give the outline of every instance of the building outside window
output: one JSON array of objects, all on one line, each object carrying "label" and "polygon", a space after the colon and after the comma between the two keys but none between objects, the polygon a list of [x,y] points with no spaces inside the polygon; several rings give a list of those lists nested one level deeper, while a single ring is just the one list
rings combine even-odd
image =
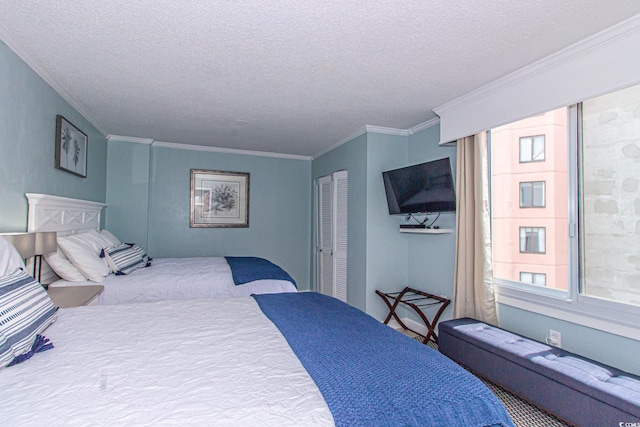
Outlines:
[{"label": "building outside window", "polygon": [[536,182],[520,182],[520,208],[534,208],[545,207],[545,181],[538,181]]},{"label": "building outside window", "polygon": [[[533,271],[545,275],[546,288],[568,291],[568,241],[567,237],[568,207],[568,140],[567,136],[568,122],[568,108],[562,108],[495,128],[490,131],[491,226],[493,241],[493,269],[496,280],[517,284],[521,283],[520,271]],[[534,232],[533,228],[544,230]]]}]

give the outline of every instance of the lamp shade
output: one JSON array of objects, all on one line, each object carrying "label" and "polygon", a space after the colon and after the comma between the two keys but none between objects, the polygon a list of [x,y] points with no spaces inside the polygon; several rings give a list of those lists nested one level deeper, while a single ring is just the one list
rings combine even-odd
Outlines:
[{"label": "lamp shade", "polygon": [[33,257],[36,253],[36,241],[34,233],[29,233],[19,232],[17,233],[2,233],[3,238],[13,245],[23,259],[27,259]]},{"label": "lamp shade", "polygon": [[57,249],[57,232],[35,232],[35,255],[46,255],[56,251]]}]

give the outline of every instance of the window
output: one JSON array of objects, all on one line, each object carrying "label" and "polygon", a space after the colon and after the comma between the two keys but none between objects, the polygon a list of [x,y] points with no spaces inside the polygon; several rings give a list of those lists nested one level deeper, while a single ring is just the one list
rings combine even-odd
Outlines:
[{"label": "window", "polygon": [[525,253],[545,253],[545,229],[538,227],[520,227],[520,252]]},{"label": "window", "polygon": [[545,181],[538,181],[536,182],[524,182],[520,183],[520,208],[532,208],[545,207]]},{"label": "window", "polygon": [[[637,339],[640,320],[640,254],[637,247],[640,233],[640,176],[637,172],[640,150],[640,84],[622,90],[489,130],[489,164],[493,269],[500,302],[577,323]],[[544,209],[514,209],[515,191],[519,191],[519,206],[523,208],[544,207]]]},{"label": "window", "polygon": [[581,234],[582,269],[580,273],[580,294],[616,301],[640,305],[640,255],[638,238],[640,234],[640,175],[638,171],[640,150],[640,85],[582,102],[582,120],[579,177],[582,187],[580,198],[581,211],[579,219]]},{"label": "window", "polygon": [[520,163],[530,162],[545,161],[545,135],[538,135],[536,136],[532,136],[520,137]]},{"label": "window", "polygon": [[546,286],[546,274],[540,273],[520,272],[520,282],[523,283],[535,285],[540,286]]}]

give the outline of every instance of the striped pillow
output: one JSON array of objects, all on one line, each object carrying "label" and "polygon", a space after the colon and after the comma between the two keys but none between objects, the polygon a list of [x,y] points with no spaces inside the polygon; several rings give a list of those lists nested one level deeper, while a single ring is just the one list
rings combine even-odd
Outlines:
[{"label": "striped pillow", "polygon": [[0,278],[0,368],[8,365],[18,356],[28,353],[38,334],[42,333],[57,317],[57,310],[45,289],[36,280],[21,269],[17,269],[12,273]]},{"label": "striped pillow", "polygon": [[129,243],[125,243],[109,248],[103,249],[100,255],[101,257],[105,258],[113,273],[117,275],[125,275],[130,273],[136,269],[140,268],[149,267],[151,259],[141,247],[136,244]]}]

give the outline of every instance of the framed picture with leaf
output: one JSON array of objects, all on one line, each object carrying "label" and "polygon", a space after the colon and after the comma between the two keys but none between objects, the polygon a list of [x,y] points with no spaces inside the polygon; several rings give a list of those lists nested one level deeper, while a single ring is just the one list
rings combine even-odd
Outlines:
[{"label": "framed picture with leaf", "polygon": [[249,173],[206,170],[199,170],[191,169],[191,186],[190,227],[249,227]]},{"label": "framed picture with leaf", "polygon": [[56,137],[55,160],[55,167],[73,174],[86,178],[87,174],[87,158],[88,136],[67,120],[62,115],[56,115]]}]

